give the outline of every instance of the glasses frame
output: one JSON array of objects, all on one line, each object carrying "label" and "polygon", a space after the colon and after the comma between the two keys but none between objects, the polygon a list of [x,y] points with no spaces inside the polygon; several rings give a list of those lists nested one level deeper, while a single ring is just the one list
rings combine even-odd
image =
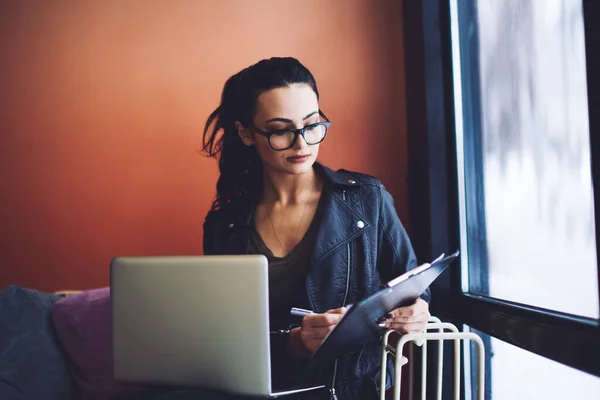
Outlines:
[{"label": "glasses frame", "polygon": [[[299,136],[302,136],[303,140],[310,146],[318,144],[324,141],[331,123],[323,113],[319,112],[321,116],[327,119],[327,121],[322,121],[317,123],[311,124],[299,129],[289,128],[281,129],[273,131],[264,131],[260,129],[253,125],[251,125],[251,130],[256,133],[260,134],[267,138],[269,144],[271,148],[275,151],[284,151],[294,147],[294,146],[297,141]],[[273,147],[270,139],[272,135],[282,132],[290,132],[290,131],[294,133],[295,136],[292,142],[288,147],[280,149]],[[318,142],[309,144],[306,140],[305,135],[306,130],[320,125],[325,126],[326,129],[323,138]]]}]

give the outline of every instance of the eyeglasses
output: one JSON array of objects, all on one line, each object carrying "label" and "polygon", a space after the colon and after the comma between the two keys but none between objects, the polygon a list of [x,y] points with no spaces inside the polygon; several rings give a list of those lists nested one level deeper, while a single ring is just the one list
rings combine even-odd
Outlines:
[{"label": "eyeglasses", "polygon": [[267,138],[272,149],[278,151],[286,150],[292,148],[300,135],[308,145],[315,145],[321,142],[325,139],[330,123],[329,121],[325,121],[309,125],[300,129],[296,129],[288,128],[269,132],[263,131],[255,127],[251,127],[253,131],[262,135]]}]

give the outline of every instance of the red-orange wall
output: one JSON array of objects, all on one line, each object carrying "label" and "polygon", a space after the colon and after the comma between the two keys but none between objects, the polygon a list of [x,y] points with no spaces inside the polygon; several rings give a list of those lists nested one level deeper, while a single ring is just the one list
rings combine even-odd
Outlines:
[{"label": "red-orange wall", "polygon": [[312,70],[320,87],[322,108],[332,120],[330,135],[322,147],[321,160],[331,167],[353,169],[379,176],[395,198],[401,217],[408,215],[404,180],[407,166],[401,0],[207,1],[36,1],[0,2],[0,285],[17,284],[42,290],[83,289],[109,285],[109,262],[114,255],[199,254],[202,250],[202,222],[213,197],[217,171],[215,161],[198,155],[203,124],[209,113],[217,106],[224,80],[238,70],[265,57],[290,55],[298,58]]}]

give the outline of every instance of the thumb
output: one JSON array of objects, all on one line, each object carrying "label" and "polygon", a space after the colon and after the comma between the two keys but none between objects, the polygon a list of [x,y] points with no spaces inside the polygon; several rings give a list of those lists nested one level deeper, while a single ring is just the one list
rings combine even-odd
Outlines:
[{"label": "thumb", "polygon": [[340,307],[340,308],[329,310],[325,313],[332,314],[344,314],[347,310],[347,308],[345,307]]}]

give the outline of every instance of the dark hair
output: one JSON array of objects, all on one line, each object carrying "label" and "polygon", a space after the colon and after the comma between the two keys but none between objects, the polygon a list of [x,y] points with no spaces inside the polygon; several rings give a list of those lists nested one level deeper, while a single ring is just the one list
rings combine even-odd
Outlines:
[{"label": "dark hair", "polygon": [[315,79],[309,70],[296,59],[289,57],[266,59],[248,67],[229,78],[224,86],[219,107],[211,113],[205,125],[203,137],[203,153],[208,156],[218,158],[220,174],[216,187],[217,191],[211,210],[217,210],[225,204],[234,202],[244,196],[248,196],[251,201],[258,201],[262,184],[262,163],[254,146],[246,146],[241,140],[235,126],[236,120],[245,126],[252,125],[257,99],[260,94],[271,89],[288,86],[292,84],[301,83],[309,85],[314,91],[318,99],[319,95]]}]

